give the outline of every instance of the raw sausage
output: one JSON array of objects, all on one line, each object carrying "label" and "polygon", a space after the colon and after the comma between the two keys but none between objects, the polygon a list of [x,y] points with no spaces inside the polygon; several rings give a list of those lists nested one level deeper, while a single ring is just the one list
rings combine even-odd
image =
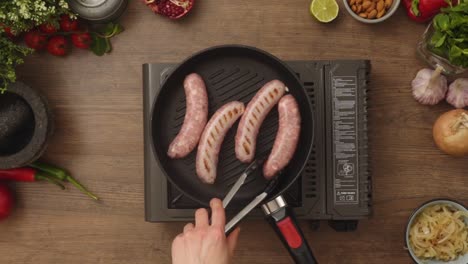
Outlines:
[{"label": "raw sausage", "polygon": [[237,120],[244,112],[244,104],[241,102],[235,101],[226,104],[216,111],[216,113],[212,116],[202,134],[198,148],[196,160],[196,170],[198,177],[205,183],[212,184],[215,182],[218,160],[218,156],[222,143],[227,132]]},{"label": "raw sausage", "polygon": [[262,123],[270,111],[285,93],[286,87],[280,80],[274,80],[265,84],[257,93],[249,103],[244,114],[241,119],[237,132],[235,142],[235,149],[236,157],[242,162],[247,163],[251,162],[254,158],[256,147],[256,141],[258,133]]},{"label": "raw sausage", "polygon": [[301,127],[301,117],[297,102],[292,95],[285,95],[279,102],[278,106],[279,118],[279,127],[272,150],[264,166],[263,171],[264,177],[268,179],[272,178],[290,162],[296,150],[299,138]]},{"label": "raw sausage", "polygon": [[201,135],[206,124],[208,116],[208,98],[205,84],[201,76],[195,73],[187,75],[184,81],[184,88],[186,99],[186,112],[181,130],[170,145],[167,153],[170,158],[182,158],[186,156],[195,148],[199,141]]}]

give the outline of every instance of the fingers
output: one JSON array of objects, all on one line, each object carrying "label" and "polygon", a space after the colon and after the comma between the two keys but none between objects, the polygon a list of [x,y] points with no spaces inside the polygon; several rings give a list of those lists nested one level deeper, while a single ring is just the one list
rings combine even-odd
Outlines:
[{"label": "fingers", "polygon": [[208,213],[206,209],[202,208],[200,209],[198,209],[195,214],[195,223],[196,227],[204,227],[209,225]]},{"label": "fingers", "polygon": [[185,233],[189,231],[194,229],[194,225],[192,223],[188,223],[188,224],[184,226],[183,232]]},{"label": "fingers", "polygon": [[225,213],[221,200],[215,198],[211,200],[210,204],[212,212],[212,216],[211,221],[213,226],[222,227],[224,230],[225,222]]},{"label": "fingers", "polygon": [[238,239],[240,232],[240,228],[238,227],[228,236],[227,241],[228,249],[231,256],[233,256],[234,252],[235,249],[237,245]]}]

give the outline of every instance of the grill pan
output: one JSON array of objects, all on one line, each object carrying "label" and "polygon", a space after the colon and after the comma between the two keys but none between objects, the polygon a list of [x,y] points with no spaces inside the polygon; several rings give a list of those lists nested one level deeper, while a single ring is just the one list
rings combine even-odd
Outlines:
[{"label": "grill pan", "polygon": [[[209,101],[209,118],[220,107],[226,103],[236,100],[247,104],[260,88],[267,82],[274,79],[278,79],[285,83],[289,90],[298,102],[302,120],[299,143],[293,159],[280,175],[277,186],[266,200],[272,201],[288,189],[300,175],[309,158],[313,143],[313,116],[312,107],[305,89],[293,71],[276,57],[256,48],[238,45],[226,45],[207,49],[188,58],[172,71],[163,84],[153,106],[151,123],[152,145],[156,157],[166,177],[173,184],[185,195],[197,202],[202,206],[208,207],[210,200],[215,197],[223,198],[244,170],[249,165],[237,161],[234,150],[234,141],[238,122],[230,129],[225,138],[220,152],[216,180],[213,185],[205,184],[198,179],[195,170],[196,149],[184,159],[172,159],[167,156],[168,146],[179,132],[184,120],[186,104],[183,83],[186,75],[195,72],[202,76],[206,84]],[[270,152],[276,135],[278,124],[278,113],[275,106],[266,118],[261,127],[257,140],[256,158],[266,158]],[[244,206],[265,189],[268,183],[259,170],[249,177],[231,203],[233,207],[239,208]],[[293,248],[287,243],[289,238],[283,233],[282,240],[288,248],[297,262],[306,263],[311,263],[312,254],[297,225],[294,223],[293,229],[298,231],[292,233],[292,239],[297,239],[298,234],[303,241],[303,248]],[[297,254],[310,254],[310,258],[298,257]]]}]

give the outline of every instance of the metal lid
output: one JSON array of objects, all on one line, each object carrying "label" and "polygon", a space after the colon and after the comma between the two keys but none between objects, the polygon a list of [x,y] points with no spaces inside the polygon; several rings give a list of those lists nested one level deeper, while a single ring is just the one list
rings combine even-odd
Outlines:
[{"label": "metal lid", "polygon": [[101,22],[106,22],[114,20],[120,17],[125,10],[128,2],[128,0],[67,0],[71,9],[75,12],[82,18],[90,21]]}]

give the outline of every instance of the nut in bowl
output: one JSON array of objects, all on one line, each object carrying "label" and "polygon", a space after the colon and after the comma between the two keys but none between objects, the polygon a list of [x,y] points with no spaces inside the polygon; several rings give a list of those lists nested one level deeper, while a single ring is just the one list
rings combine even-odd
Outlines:
[{"label": "nut in bowl", "polygon": [[354,18],[360,22],[372,24],[381,22],[391,17],[398,8],[401,0],[343,0],[345,8],[350,14]]},{"label": "nut in bowl", "polygon": [[418,264],[464,264],[468,263],[468,211],[464,206],[457,202],[450,200],[434,200],[426,203],[419,207],[411,216],[408,223],[405,236],[406,246],[412,259]]}]

